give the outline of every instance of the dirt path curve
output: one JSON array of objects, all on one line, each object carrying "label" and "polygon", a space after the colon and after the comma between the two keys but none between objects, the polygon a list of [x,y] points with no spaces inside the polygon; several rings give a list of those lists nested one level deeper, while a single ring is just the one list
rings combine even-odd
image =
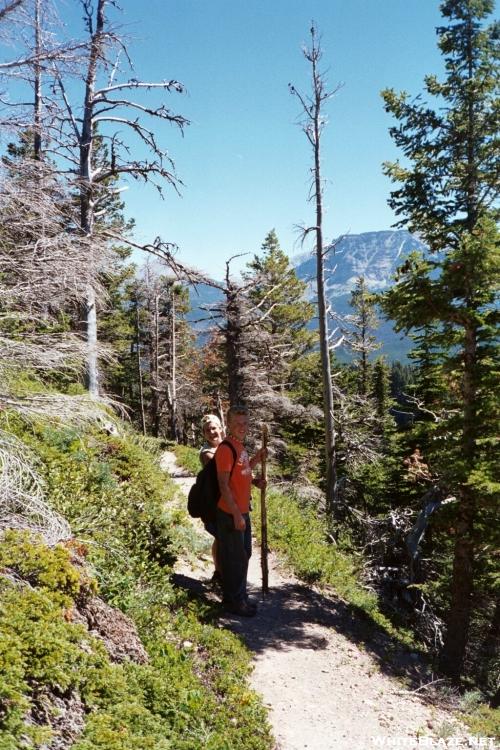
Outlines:
[{"label": "dirt path curve", "polygon": [[[270,594],[263,600],[260,590],[260,566],[259,551],[254,549],[249,568],[250,594],[260,602],[257,617],[246,619],[225,615],[220,618],[221,624],[242,636],[253,655],[254,669],[251,678],[251,686],[263,696],[277,743],[276,750],[370,750],[377,747],[422,747],[422,736],[437,738],[433,747],[439,747],[438,738],[463,733],[451,713],[434,707],[429,700],[425,701],[421,684],[432,682],[417,655],[398,652],[385,636],[374,633],[374,627],[352,612],[346,604],[334,597],[302,584],[282,569],[274,554],[270,558]],[[192,567],[181,562],[177,575],[182,583],[198,590],[209,598],[213,598],[208,581],[212,571],[209,556]],[[176,466],[174,454],[166,452],[162,459],[162,467],[169,472],[185,494],[193,482],[192,478]],[[399,677],[403,672],[409,681],[406,686]]]}]

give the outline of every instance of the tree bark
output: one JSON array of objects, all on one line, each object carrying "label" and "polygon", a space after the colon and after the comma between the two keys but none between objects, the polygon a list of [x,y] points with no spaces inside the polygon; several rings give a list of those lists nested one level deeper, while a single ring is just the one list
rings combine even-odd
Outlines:
[{"label": "tree bark", "polygon": [[243,333],[240,306],[237,296],[237,292],[228,287],[226,296],[227,298],[227,321],[225,333],[226,357],[228,372],[228,391],[230,405],[241,404],[245,403],[243,366],[244,364],[243,355]]},{"label": "tree bark", "polygon": [[[456,534],[451,591],[451,603],[447,621],[447,629],[440,664],[443,671],[455,680],[459,679],[463,670],[473,604],[474,578],[474,553],[475,549],[474,526],[476,511],[476,502],[473,489],[466,484],[462,484],[459,490],[460,501],[456,526]],[[463,458],[469,474],[474,465],[476,450],[476,392],[474,375],[477,364],[477,350],[476,329],[471,325],[467,325],[465,333],[463,392],[464,405],[462,442]]]},{"label": "tree bark", "polygon": [[42,108],[42,77],[41,66],[39,62],[41,51],[41,21],[40,4],[41,0],[36,0],[35,5],[35,51],[36,61],[34,67],[34,140],[33,144],[34,148],[34,159],[38,161],[41,159],[42,143],[42,134],[41,136],[42,120],[41,110]]},{"label": "tree bark", "polygon": [[313,83],[314,111],[313,120],[314,136],[313,140],[314,158],[314,177],[316,212],[316,262],[320,347],[322,367],[324,410],[326,477],[326,510],[331,519],[335,516],[337,475],[336,468],[336,456],[334,414],[334,404],[332,384],[327,309],[324,274],[323,212],[322,198],[320,149],[321,135],[321,82],[317,67],[317,55],[314,55],[314,45],[311,57],[313,76]]},{"label": "tree bark", "polygon": [[178,436],[177,392],[177,361],[176,338],[176,322],[175,293],[172,285],[170,289],[171,300],[170,301],[171,330],[170,334],[171,338],[171,373],[170,386],[171,430],[171,435],[174,440],[177,440]]},{"label": "tree bark", "polygon": [[[96,27],[91,39],[88,64],[82,125],[79,147],[80,157],[79,173],[80,181],[80,218],[82,231],[87,235],[92,235],[94,221],[94,204],[92,190],[92,156],[93,134],[92,130],[93,104],[98,61],[102,53],[104,23],[105,19],[104,12],[105,0],[98,0],[96,19]],[[87,331],[88,353],[86,382],[89,393],[93,396],[99,396],[99,380],[98,363],[96,350],[97,340],[97,317],[95,291],[89,287],[87,295],[87,301],[84,312]],[[90,264],[94,262],[93,258],[89,260]]]}]

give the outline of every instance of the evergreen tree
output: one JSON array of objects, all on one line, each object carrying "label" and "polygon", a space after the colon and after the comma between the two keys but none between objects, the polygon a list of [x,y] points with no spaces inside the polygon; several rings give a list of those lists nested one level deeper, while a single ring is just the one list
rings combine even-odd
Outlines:
[{"label": "evergreen tree", "polygon": [[441,411],[446,408],[446,394],[451,381],[447,381],[442,360],[446,358],[448,332],[445,330],[440,332],[439,327],[431,324],[425,324],[413,337],[417,345],[409,355],[410,359],[415,363],[414,376],[413,382],[406,392],[412,396],[406,399],[414,410],[417,418],[437,420]]},{"label": "evergreen tree", "polygon": [[256,255],[248,265],[249,272],[243,274],[246,281],[253,281],[249,294],[249,299],[259,310],[259,334],[253,338],[256,345],[261,344],[261,360],[268,374],[269,383],[283,393],[288,387],[288,374],[291,366],[312,347],[316,335],[306,328],[313,315],[313,306],[305,298],[306,283],[299,280],[286,255],[280,247],[278,238],[273,228],[267,235],[262,245],[262,255]]},{"label": "evergreen tree", "polygon": [[312,348],[317,335],[307,327],[313,315],[313,306],[305,298],[306,284],[299,279],[288,258],[281,248],[275,230],[270,230],[261,246],[262,254],[254,256],[243,276],[248,286],[248,300],[255,322],[246,344],[246,356],[252,364],[255,387],[249,397],[255,419],[272,424],[275,448],[282,459],[291,448],[291,444],[296,442],[295,425],[300,419],[308,421],[304,413],[304,407],[291,400],[291,373],[294,368]]},{"label": "evergreen tree", "polygon": [[[135,327],[128,290],[135,274],[135,266],[127,262],[131,254],[130,248],[120,245],[111,245],[109,249],[109,262],[105,272],[100,276],[107,293],[105,304],[99,309],[98,324],[98,340],[112,346],[113,356],[110,360],[102,362],[101,366],[103,383],[106,391],[118,396],[121,400],[126,400],[131,388],[130,378],[136,373],[132,361],[131,343],[133,339]],[[125,205],[120,196],[118,175],[110,174],[97,188],[95,198],[95,222],[97,229],[110,231],[119,236],[125,236],[133,230],[135,221],[125,219]],[[95,128],[94,139],[94,149],[92,155],[92,169],[101,171],[110,170],[112,160],[107,143]]]},{"label": "evergreen tree", "polygon": [[372,378],[373,396],[376,406],[376,412],[379,418],[383,421],[387,416],[391,405],[390,392],[390,373],[388,365],[383,357],[378,357],[374,364]]},{"label": "evergreen tree", "polygon": [[355,314],[347,315],[347,321],[351,328],[347,338],[349,346],[356,353],[355,362],[359,373],[358,382],[358,393],[363,396],[367,395],[369,387],[370,373],[369,354],[380,347],[372,331],[378,327],[378,321],[375,308],[376,302],[376,296],[368,291],[364,277],[359,277],[356,281],[354,289],[352,290],[349,303]]},{"label": "evergreen tree", "polygon": [[385,108],[400,121],[390,132],[405,156],[407,165],[388,164],[385,171],[400,185],[392,194],[390,204],[402,218],[399,224],[419,233],[431,250],[427,258],[411,256],[400,270],[399,282],[386,296],[385,309],[402,330],[428,326],[427,346],[440,351],[439,364],[448,386],[443,395],[448,405],[441,415],[443,446],[435,466],[443,484],[458,497],[453,525],[455,540],[450,602],[441,665],[446,672],[457,679],[463,672],[473,608],[479,538],[489,533],[493,522],[493,463],[492,448],[495,409],[492,398],[492,360],[497,316],[493,295],[498,276],[498,232],[494,220],[497,214],[493,207],[498,196],[497,96],[498,64],[498,35],[483,23],[494,7],[492,0],[448,0],[440,6],[447,25],[438,29],[439,45],[445,59],[446,77],[442,83],[434,76],[426,77],[426,92],[437,100],[435,108],[391,90],[384,91]]},{"label": "evergreen tree", "polygon": [[390,370],[390,388],[392,397],[399,400],[412,384],[414,379],[414,371],[411,365],[396,360],[391,363]]}]

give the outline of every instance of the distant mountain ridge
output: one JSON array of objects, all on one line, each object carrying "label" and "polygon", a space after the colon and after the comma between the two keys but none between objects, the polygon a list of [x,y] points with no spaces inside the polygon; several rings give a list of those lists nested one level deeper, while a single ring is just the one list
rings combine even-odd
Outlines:
[{"label": "distant mountain ridge", "polygon": [[[346,235],[334,241],[331,246],[332,249],[325,261],[325,284],[327,297],[334,312],[342,316],[353,312],[349,304],[350,295],[358,278],[362,275],[370,292],[381,292],[389,288],[393,283],[396,270],[406,256],[414,250],[422,251],[427,248],[423,242],[406,230],[388,230],[363,233],[355,235]],[[405,360],[413,344],[410,338],[400,333],[396,333],[390,321],[386,321],[380,314],[380,325],[374,333],[383,346],[375,352],[374,356],[383,354],[390,360]],[[302,255],[292,260],[298,277],[308,284],[308,296],[312,301],[316,295],[316,257]],[[340,349],[336,353],[342,358],[349,358],[349,353]]]},{"label": "distant mountain ridge", "polygon": [[[406,230],[387,230],[362,233],[355,235],[346,235],[331,243],[332,250],[325,262],[325,284],[328,299],[334,311],[341,315],[350,314],[352,310],[349,304],[350,294],[355,285],[356,279],[362,276],[371,292],[380,292],[390,287],[393,282],[394,273],[404,258],[413,250],[425,250],[425,244]],[[382,348],[375,354],[385,354],[390,361],[396,359],[405,360],[412,345],[411,339],[395,332],[390,322],[383,320],[380,315],[380,325],[375,334],[382,343]],[[307,297],[313,301],[316,296],[316,259],[312,252],[291,258],[291,263],[295,268],[298,277],[307,283]],[[199,285],[196,292],[191,291],[191,302],[193,309],[189,316],[192,321],[207,316],[199,308],[205,304],[211,303],[220,298],[220,293],[210,287]],[[338,350],[337,355],[348,359],[349,353]],[[311,325],[317,327],[317,319]],[[200,331],[204,327],[196,326]]]},{"label": "distant mountain ridge", "polygon": [[[363,276],[370,291],[382,291],[391,285],[396,268],[401,264],[403,258],[413,250],[424,250],[426,245],[406,230],[369,232],[355,235],[345,235],[330,245],[332,249],[325,264],[325,276],[328,295],[349,295],[354,287],[356,279]],[[305,281],[311,279],[315,284],[316,270],[316,257],[300,255],[298,259],[291,259],[298,276]],[[332,266],[336,267],[332,273]]]}]

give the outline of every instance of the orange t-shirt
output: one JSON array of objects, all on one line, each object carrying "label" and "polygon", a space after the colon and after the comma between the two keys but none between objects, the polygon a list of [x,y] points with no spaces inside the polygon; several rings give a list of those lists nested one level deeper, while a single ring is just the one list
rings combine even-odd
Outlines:
[{"label": "orange t-shirt", "polygon": [[[252,480],[252,472],[249,461],[249,457],[246,449],[240,442],[233,438],[225,438],[233,445],[237,455],[235,464],[230,478],[229,485],[236,503],[242,514],[249,512]],[[233,464],[233,455],[230,448],[226,445],[222,444],[217,449],[215,455],[215,459],[218,472],[231,472]],[[218,507],[227,513],[230,513],[230,509],[221,496],[218,503]]]}]

